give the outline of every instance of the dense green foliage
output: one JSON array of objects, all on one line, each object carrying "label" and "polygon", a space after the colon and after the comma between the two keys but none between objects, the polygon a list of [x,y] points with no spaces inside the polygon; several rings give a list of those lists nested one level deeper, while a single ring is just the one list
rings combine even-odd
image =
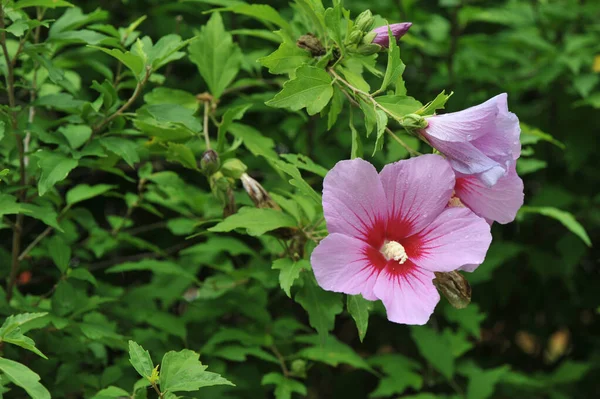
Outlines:
[{"label": "dense green foliage", "polygon": [[[502,1],[434,0],[363,1],[271,0],[268,5],[230,0],[141,0],[69,2],[61,0],[1,0],[0,213],[0,272],[5,285],[0,290],[0,397],[67,398],[347,398],[588,398],[599,392],[600,350],[598,313],[599,253],[592,245],[600,233],[600,187],[595,134],[600,131],[600,2],[561,0]],[[493,225],[494,241],[484,264],[467,277],[473,289],[471,305],[458,311],[443,298],[427,326],[407,326],[388,322],[381,303],[321,290],[315,281],[309,260],[312,249],[328,233],[322,216],[321,187],[324,175],[339,160],[361,156],[379,167],[431,149],[400,127],[405,114],[456,111],[508,92],[510,109],[521,118],[523,152],[517,168],[525,183],[525,205],[512,225]],[[346,43],[355,17],[370,8],[377,23],[412,21],[410,32],[388,51],[364,56]],[[370,99],[393,111],[388,114],[366,102]],[[307,32],[321,39],[307,46]]]}]

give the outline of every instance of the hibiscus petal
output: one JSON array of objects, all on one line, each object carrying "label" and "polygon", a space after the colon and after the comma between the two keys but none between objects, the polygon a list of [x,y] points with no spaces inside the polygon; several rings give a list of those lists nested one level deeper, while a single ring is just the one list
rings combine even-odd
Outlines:
[{"label": "hibiscus petal", "polygon": [[425,324],[429,319],[440,298],[439,294],[432,281],[435,277],[433,272],[420,268],[415,265],[408,265],[405,273],[399,274],[391,272],[386,268],[379,275],[374,287],[374,292],[377,298],[381,299],[386,309],[388,319],[393,322],[406,324],[421,325]]},{"label": "hibiscus petal", "polygon": [[484,260],[492,239],[489,225],[484,219],[476,216],[470,209],[454,207],[447,209],[435,220],[417,235],[410,237],[404,242],[409,259],[417,265],[430,271],[447,272],[455,270],[464,265],[481,264]]},{"label": "hibiscus petal", "polygon": [[480,179],[488,186],[493,186],[500,178],[506,174],[506,165],[502,165],[486,155],[471,143],[467,142],[462,143],[458,142],[447,142],[428,137],[432,146],[447,156],[452,168],[458,172],[464,174],[477,174]]},{"label": "hibiscus petal", "polygon": [[454,173],[447,161],[438,155],[428,154],[386,165],[380,173],[382,183],[388,202],[388,239],[398,241],[405,237],[412,235],[420,231],[437,217],[446,206],[452,194],[455,181]]},{"label": "hibiscus petal", "polygon": [[453,142],[468,142],[493,132],[496,128],[496,120],[502,106],[502,104],[506,105],[506,92],[492,98],[481,104],[456,112],[432,116],[427,118],[428,126],[425,130],[427,135],[442,141]]},{"label": "hibiscus petal", "polygon": [[363,241],[352,237],[337,233],[333,233],[320,242],[311,254],[311,264],[317,281],[322,288],[326,290],[354,295],[361,294],[366,299],[377,300],[373,293],[373,287],[379,274],[380,268],[372,262],[369,255],[373,256],[373,251],[384,261],[382,256]]},{"label": "hibiscus petal", "polygon": [[373,235],[380,235],[384,232],[386,209],[386,197],[379,176],[375,168],[368,162],[361,159],[339,161],[329,172],[324,179],[323,200],[323,207],[329,233],[341,233],[367,241],[372,240],[376,241],[383,240],[383,238],[374,238]]},{"label": "hibiscus petal", "polygon": [[515,160],[519,158],[521,149],[520,139],[520,124],[517,116],[508,110],[507,99],[506,94],[502,94],[491,99],[496,100],[496,104],[498,108],[498,113],[495,124],[495,128],[485,135],[472,142],[480,150],[489,157],[495,160],[501,164],[512,164]]},{"label": "hibiscus petal", "polygon": [[524,188],[522,179],[519,177],[513,167],[506,176],[500,178],[493,187],[488,187],[479,181],[476,177],[468,176],[458,178],[455,189],[457,197],[474,212],[478,215],[497,222],[503,224],[511,222],[515,219],[517,212],[523,204],[524,200]]}]

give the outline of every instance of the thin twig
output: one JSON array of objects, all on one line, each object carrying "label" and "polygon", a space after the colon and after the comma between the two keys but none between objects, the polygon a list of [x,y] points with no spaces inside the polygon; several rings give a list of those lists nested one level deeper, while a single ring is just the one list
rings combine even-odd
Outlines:
[{"label": "thin twig", "polygon": [[51,227],[47,227],[44,231],[37,236],[23,251],[18,257],[18,261],[22,261],[29,253],[32,250],[46,237],[52,232],[53,228]]},{"label": "thin twig", "polygon": [[278,349],[275,344],[274,344],[269,347],[278,360],[280,364],[281,369],[284,376],[287,377],[290,375],[289,369],[288,369],[286,364],[285,359]]},{"label": "thin twig", "polygon": [[393,139],[399,143],[404,149],[408,151],[408,153],[412,156],[416,156],[421,155],[421,153],[413,149],[395,134],[390,128],[386,127],[386,132],[391,135]]},{"label": "thin twig", "polygon": [[[4,7],[0,3],[0,45],[2,49],[6,63],[6,88],[9,100],[11,125],[16,141],[19,159],[20,185],[21,187],[18,194],[21,201],[25,198],[26,190],[26,172],[24,144],[21,134],[18,131],[18,112],[15,108],[16,106],[14,76],[14,68],[16,64],[16,60],[22,47],[21,44],[13,60],[10,59],[6,42],[6,34],[4,18]],[[17,214],[15,223],[13,229],[11,267],[7,285],[6,300],[10,301],[18,274],[20,264],[18,256],[20,251],[23,226],[24,214]]]},{"label": "thin twig", "polygon": [[88,141],[90,141],[94,134],[98,133],[102,128],[108,124],[113,120],[125,112],[135,101],[140,94],[143,88],[147,82],[151,74],[151,69],[147,68],[144,78],[139,81],[136,86],[132,95],[127,102],[111,115],[106,118],[101,122],[93,128],[93,133]]}]

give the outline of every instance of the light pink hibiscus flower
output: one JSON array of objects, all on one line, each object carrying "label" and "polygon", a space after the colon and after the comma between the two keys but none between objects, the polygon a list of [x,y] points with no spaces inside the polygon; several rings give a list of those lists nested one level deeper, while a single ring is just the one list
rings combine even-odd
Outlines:
[{"label": "light pink hibiscus flower", "polygon": [[454,170],[464,175],[474,175],[488,187],[494,186],[502,177],[507,176],[509,171],[520,155],[521,146],[519,141],[520,131],[519,121],[516,115],[508,111],[507,94],[502,93],[481,104],[458,112],[432,116],[427,118],[428,126],[420,132],[431,145],[445,155],[451,164]]},{"label": "light pink hibiscus flower", "polygon": [[323,194],[324,214],[330,234],[313,251],[311,261],[316,278],[320,286],[327,290],[349,294],[361,294],[367,300],[382,300],[390,321],[408,324],[423,324],[427,322],[440,297],[433,283],[434,272],[449,272],[467,264],[482,264],[491,241],[490,225],[466,208],[446,208],[455,186],[455,176],[448,162],[438,155],[425,155],[387,165],[379,174],[371,164],[361,159],[338,162],[325,178]]}]

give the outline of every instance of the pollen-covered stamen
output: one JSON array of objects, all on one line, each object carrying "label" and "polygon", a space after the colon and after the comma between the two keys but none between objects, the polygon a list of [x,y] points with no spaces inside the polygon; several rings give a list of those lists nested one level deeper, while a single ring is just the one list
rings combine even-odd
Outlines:
[{"label": "pollen-covered stamen", "polygon": [[455,191],[453,191],[452,195],[447,205],[449,207],[465,207],[465,206],[460,199],[460,198],[457,197]]},{"label": "pollen-covered stamen", "polygon": [[408,258],[404,247],[399,243],[395,241],[386,241],[380,250],[380,251],[388,261],[392,259],[396,261],[400,264],[405,263]]}]

